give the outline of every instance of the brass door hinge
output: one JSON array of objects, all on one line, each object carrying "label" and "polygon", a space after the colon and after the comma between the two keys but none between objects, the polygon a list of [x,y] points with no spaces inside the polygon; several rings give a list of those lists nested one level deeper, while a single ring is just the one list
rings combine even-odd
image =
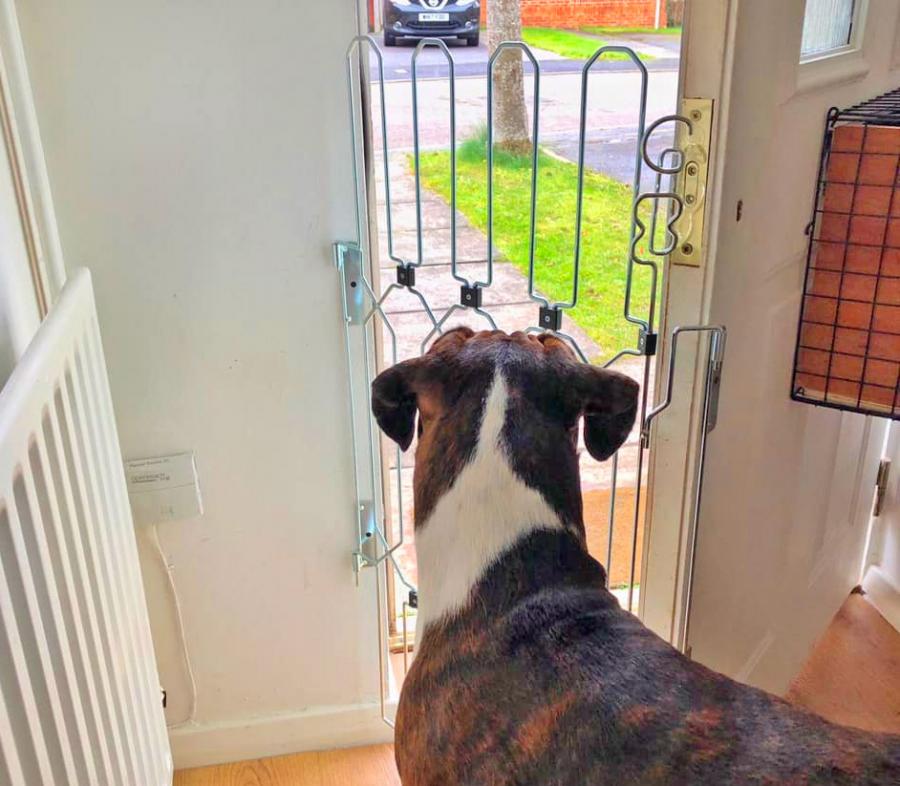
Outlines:
[{"label": "brass door hinge", "polygon": [[703,235],[705,214],[708,201],[707,186],[713,111],[713,99],[687,98],[682,101],[681,115],[690,121],[690,130],[683,124],[678,125],[675,147],[683,152],[683,166],[676,180],[675,191],[683,200],[683,211],[673,227],[679,242],[671,254],[671,263],[678,265],[700,267],[703,257]]},{"label": "brass door hinge", "polygon": [[890,459],[882,459],[879,465],[876,481],[876,490],[873,511],[872,515],[878,517],[882,511],[884,500],[886,493],[891,464]]}]

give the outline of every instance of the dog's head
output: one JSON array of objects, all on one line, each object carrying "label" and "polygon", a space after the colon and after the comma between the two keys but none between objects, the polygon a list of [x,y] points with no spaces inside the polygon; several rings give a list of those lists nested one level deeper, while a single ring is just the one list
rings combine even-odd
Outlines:
[{"label": "dog's head", "polygon": [[499,331],[476,332],[463,327],[446,332],[424,356],[400,363],[384,371],[373,382],[372,409],[381,429],[405,451],[418,431],[414,484],[416,526],[420,525],[473,456],[477,447],[487,399],[498,378],[505,387],[505,411],[499,433],[500,445],[514,473],[529,486],[539,491],[566,523],[582,527],[581,500],[577,453],[578,423],[583,418],[585,447],[596,460],[607,460],[629,435],[636,416],[638,385],[628,376],[579,362],[565,342],[551,334],[506,333]]}]

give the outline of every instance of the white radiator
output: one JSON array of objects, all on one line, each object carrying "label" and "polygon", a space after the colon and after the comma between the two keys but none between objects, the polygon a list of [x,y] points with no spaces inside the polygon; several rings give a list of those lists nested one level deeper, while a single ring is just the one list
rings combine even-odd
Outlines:
[{"label": "white radiator", "polygon": [[81,269],[69,282],[0,395],[0,784],[18,786],[70,785],[159,786],[172,783],[172,765],[131,517],[89,273]]}]

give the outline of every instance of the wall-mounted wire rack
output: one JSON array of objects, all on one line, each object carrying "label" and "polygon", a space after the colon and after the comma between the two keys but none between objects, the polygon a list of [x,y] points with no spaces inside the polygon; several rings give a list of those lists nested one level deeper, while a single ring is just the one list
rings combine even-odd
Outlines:
[{"label": "wall-mounted wire rack", "polygon": [[813,218],[810,224],[807,264],[797,335],[791,393],[794,400],[826,407],[897,419],[900,415],[900,88],[844,110],[832,108],[827,117],[815,193]]}]

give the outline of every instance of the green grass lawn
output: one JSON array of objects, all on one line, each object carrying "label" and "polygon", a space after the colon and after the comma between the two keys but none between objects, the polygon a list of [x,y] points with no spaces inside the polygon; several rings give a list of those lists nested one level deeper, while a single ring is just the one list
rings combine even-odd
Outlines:
[{"label": "green grass lawn", "polygon": [[[607,359],[623,348],[636,346],[637,329],[623,319],[624,289],[632,198],[630,188],[602,174],[587,171],[585,181],[579,304],[571,313],[576,322],[600,346],[602,358]],[[572,292],[577,166],[541,152],[539,159],[536,260],[536,284],[539,291],[554,300],[569,300]],[[497,151],[495,155],[494,246],[526,276],[528,272],[529,242],[531,158]],[[457,159],[457,207],[475,227],[486,231],[486,135],[483,131],[478,137],[459,145]],[[449,154],[446,150],[421,154],[422,184],[450,202]],[[636,269],[631,313],[645,314],[649,297],[649,277],[643,268]]]},{"label": "green grass lawn", "polygon": [[651,27],[627,27],[623,28],[594,26],[584,26],[582,30],[589,33],[603,36],[604,35],[649,34],[679,36],[683,33],[681,26],[675,27],[666,27],[658,29]]},{"label": "green grass lawn", "polygon": [[[523,27],[522,32],[523,40],[531,46],[553,52],[567,58],[581,60],[586,60],[607,42],[571,31],[555,29],[534,27]],[[603,56],[603,60],[629,60],[628,56],[621,53],[609,53]],[[647,61],[653,58],[646,56],[640,56],[643,60]]]}]

